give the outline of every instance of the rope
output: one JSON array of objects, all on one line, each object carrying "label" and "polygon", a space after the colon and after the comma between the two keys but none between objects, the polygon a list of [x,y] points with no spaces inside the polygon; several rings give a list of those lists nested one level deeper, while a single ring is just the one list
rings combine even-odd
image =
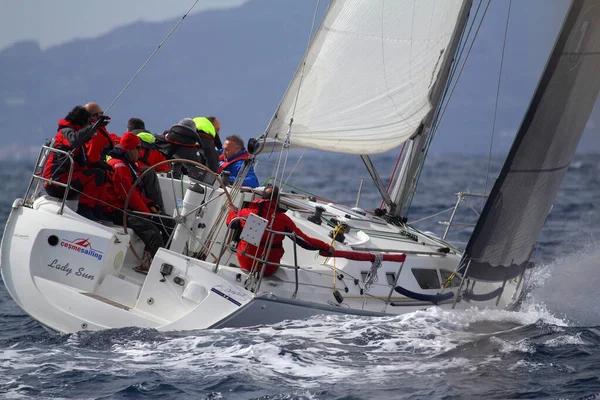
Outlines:
[{"label": "rope", "polygon": [[365,279],[364,284],[364,290],[365,292],[369,291],[371,285],[378,281],[378,275],[377,271],[382,265],[383,255],[379,253],[375,255],[375,259],[372,263],[371,267]]},{"label": "rope", "polygon": [[[488,10],[491,0],[488,0],[488,2],[472,40],[466,55],[449,95],[443,95],[447,99],[444,106],[440,108],[441,112],[438,109],[438,116],[436,116],[434,120],[435,122],[432,126],[431,132],[426,145],[420,157],[418,170],[416,175],[417,179],[414,180],[415,186],[421,173],[426,155],[427,155],[431,143],[444,116],[455,89],[468,59],[477,37],[483,21]],[[407,207],[410,208],[414,196],[414,192],[413,190],[410,199],[407,203]],[[474,18],[473,23],[474,25],[476,17]],[[468,41],[468,36],[464,42]],[[450,79],[454,79],[453,75]],[[480,11],[478,7],[477,12]]]},{"label": "rope", "polygon": [[454,206],[434,214],[420,219],[418,220],[412,221],[408,223],[410,225],[415,224],[422,221],[432,218],[439,215],[447,212],[454,209],[456,207]]},{"label": "rope", "polygon": [[154,51],[143,64],[133,76],[130,80],[115,98],[105,110],[107,113],[114,104],[128,88],[141,72],[162,46],[170,37],[183,21],[185,18],[197,4],[199,0],[196,0],[194,3],[176,24],[162,41]]},{"label": "rope", "polygon": [[306,56],[308,52],[313,35],[314,31],[314,27],[319,7],[320,0],[317,0],[312,22],[311,27],[309,38],[305,53],[305,56],[303,60],[301,73],[297,91],[294,103],[290,125],[290,127],[296,110],[301,84],[302,86],[303,79],[306,63]]},{"label": "rope", "polygon": [[[483,194],[485,195],[487,192],[487,188],[490,168],[491,162],[492,152],[496,122],[499,97],[501,81],[503,69],[503,63],[507,36],[509,21],[512,0],[510,0],[507,13],[505,30],[500,63],[499,77],[498,78],[493,121],[490,142],[487,167],[486,173],[484,190]],[[485,202],[485,197],[482,197],[481,208],[483,209]]]},{"label": "rope", "polygon": [[[283,180],[288,158],[289,152],[291,134],[291,130],[293,123],[299,95],[303,80],[306,64],[306,57],[313,37],[315,24],[319,8],[320,0],[317,0],[310,31],[305,53],[302,64],[299,81],[292,110],[292,114],[289,123],[286,139],[282,144],[282,149],[278,157],[278,160],[276,168],[273,173],[275,184],[278,180],[282,184],[286,184]],[[285,159],[283,169],[280,169],[281,165],[281,159],[284,152],[285,152]],[[278,179],[279,171],[281,171],[281,178]]]},{"label": "rope", "polygon": [[306,150],[304,150],[296,162],[294,166],[290,172],[288,176],[288,177],[283,185],[285,186],[289,183],[288,182],[292,176],[300,162],[303,158],[304,154],[305,154]]}]

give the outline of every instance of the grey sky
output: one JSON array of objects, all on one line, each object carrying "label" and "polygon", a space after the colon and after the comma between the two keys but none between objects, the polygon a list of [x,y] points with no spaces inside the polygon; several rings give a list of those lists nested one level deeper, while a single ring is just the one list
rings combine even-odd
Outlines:
[{"label": "grey sky", "polygon": [[[0,0],[0,50],[22,40],[33,40],[38,41],[43,49],[77,38],[87,38],[99,36],[119,26],[127,25],[140,20],[151,21],[161,21],[182,16],[195,2],[194,0],[104,0],[100,2],[88,0]],[[207,9],[226,8],[239,5],[249,0],[199,0],[192,12],[196,13]],[[82,14],[87,17],[81,19]]]}]

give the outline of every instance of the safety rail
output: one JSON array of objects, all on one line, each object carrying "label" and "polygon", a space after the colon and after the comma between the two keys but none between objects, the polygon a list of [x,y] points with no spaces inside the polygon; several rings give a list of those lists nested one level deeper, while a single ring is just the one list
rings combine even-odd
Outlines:
[{"label": "safety rail", "polygon": [[[65,191],[58,214],[62,215],[67,200],[74,167],[74,162],[73,157],[70,152],[69,152],[44,145],[41,149],[36,162],[34,171],[31,178],[26,192],[24,198],[24,205],[29,199],[33,203],[37,194],[39,193],[39,189],[40,182],[47,182],[48,184],[65,187]],[[47,160],[51,152],[62,154],[68,157],[70,166],[67,182],[66,184],[52,179],[44,178],[42,175]],[[35,190],[33,192],[31,200],[29,197],[34,181],[36,182]]]},{"label": "safety rail", "polygon": [[[269,233],[270,238],[267,249],[267,253],[265,259],[256,257],[247,253],[245,248],[241,250],[240,254],[256,261],[262,265],[259,274],[259,281],[254,289],[256,293],[259,291],[267,264],[287,268],[294,268],[295,272],[295,290],[291,298],[295,299],[299,288],[298,275],[299,266],[297,260],[297,243],[295,233],[276,231],[265,227],[265,231]],[[294,266],[285,264],[268,262],[273,238],[275,234],[278,234],[290,237],[294,243],[293,249],[294,255]],[[229,249],[238,254],[238,249],[234,246],[230,245],[233,230],[238,228],[230,227],[236,222],[246,221],[246,218],[240,217],[236,217],[229,222],[227,229],[226,239],[219,254],[213,272],[217,273],[221,259],[226,250]]]},{"label": "safety rail", "polygon": [[458,226],[469,227],[474,227],[476,224],[466,223],[460,223],[454,222],[460,204],[465,203],[475,214],[478,218],[481,214],[468,202],[467,197],[474,197],[486,199],[489,195],[475,193],[465,192],[458,192],[456,194],[458,198],[455,206],[449,220],[447,221],[439,221],[438,223],[442,225],[446,225],[445,231],[442,237],[443,240],[445,240],[447,236],[452,225]]},{"label": "safety rail", "polygon": [[[251,290],[256,293],[259,291],[267,264],[285,268],[294,268],[295,274],[295,289],[290,299],[295,299],[297,295],[299,287],[299,279],[298,272],[300,268],[298,265],[296,233],[292,233],[277,231],[265,227],[265,232],[269,232],[270,237],[265,258],[259,258],[247,253],[245,249],[238,250],[236,247],[230,244],[233,234],[233,230],[238,228],[231,227],[236,221],[245,221],[246,219],[242,217],[236,217],[231,221],[227,227],[228,231],[213,270],[217,274],[222,257],[227,249],[231,250],[234,253],[238,253],[243,255],[262,264],[259,274],[258,281]],[[290,265],[270,262],[268,260],[273,239],[275,234],[278,234],[290,237],[294,243],[293,249],[294,259],[294,265]],[[402,254],[402,260],[398,259],[401,254],[383,254],[381,258],[385,261],[400,261],[401,263],[392,286],[385,302],[385,308],[391,303],[391,297],[401,272],[403,268],[406,255]],[[339,251],[341,253],[347,253],[349,254],[339,255],[340,257],[365,261],[364,257],[369,256],[377,259],[375,255],[363,252]],[[334,295],[337,301],[335,286],[333,286]]]}]

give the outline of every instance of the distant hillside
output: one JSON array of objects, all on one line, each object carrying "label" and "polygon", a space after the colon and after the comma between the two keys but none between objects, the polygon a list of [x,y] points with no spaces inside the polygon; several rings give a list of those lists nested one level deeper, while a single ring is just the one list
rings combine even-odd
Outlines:
[{"label": "distant hillside", "polygon": [[[222,120],[224,134],[240,134],[248,138],[263,132],[304,52],[313,17],[314,5],[280,0],[262,0],[251,2],[239,8],[206,12],[189,16],[185,20],[109,112],[114,122],[108,127],[120,134],[125,131],[127,118],[135,116],[146,120],[149,129],[160,133],[182,118],[204,115],[216,115]],[[41,144],[43,139],[54,134],[57,120],[75,105],[95,100],[106,108],[174,25],[175,20],[163,23],[139,23],[119,29],[96,39],[78,40],[43,51],[34,42],[23,42],[0,52],[0,115],[1,137],[3,141],[20,145]]]},{"label": "distant hillside", "polygon": [[[127,119],[134,116],[146,120],[148,128],[155,132],[162,132],[181,118],[215,114],[222,121],[222,134],[239,134],[248,139],[263,132],[304,52],[314,12],[314,1],[254,0],[234,9],[211,11],[189,16],[108,113],[114,118],[109,128],[120,135],[125,129]],[[95,39],[78,40],[42,51],[35,42],[22,42],[0,52],[0,137],[5,145],[0,157],[28,146],[38,147],[45,138],[54,135],[57,120],[76,104],[96,101],[106,108],[175,24],[174,20],[162,23],[136,23]],[[435,148],[459,152],[484,152],[488,147],[498,73],[498,65],[503,27],[500,19],[481,30],[479,43],[475,48],[442,124]],[[507,45],[506,66],[498,115],[496,149],[500,151],[507,148],[519,123],[549,49],[537,46],[535,41],[548,32],[541,32],[524,17],[522,27],[528,32],[522,37],[512,38],[521,45],[512,49]],[[584,137],[586,150],[600,150],[597,137]]]}]

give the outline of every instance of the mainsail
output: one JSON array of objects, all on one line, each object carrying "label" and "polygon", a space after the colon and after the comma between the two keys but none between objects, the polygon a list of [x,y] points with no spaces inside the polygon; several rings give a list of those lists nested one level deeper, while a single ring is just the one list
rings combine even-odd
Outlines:
[{"label": "mainsail", "polygon": [[460,271],[470,278],[489,281],[503,281],[517,276],[524,271],[566,172],[594,105],[600,88],[600,4],[595,0],[575,0],[572,4],[541,79],[504,165],[470,239],[461,262]]},{"label": "mainsail", "polygon": [[291,144],[331,152],[366,155],[381,153],[396,148],[413,135],[434,107],[429,96],[438,82],[438,76],[446,57],[453,57],[448,50],[465,0],[428,0],[396,1],[374,0],[332,0],[303,60],[266,131],[266,136],[284,142],[291,122]]}]

